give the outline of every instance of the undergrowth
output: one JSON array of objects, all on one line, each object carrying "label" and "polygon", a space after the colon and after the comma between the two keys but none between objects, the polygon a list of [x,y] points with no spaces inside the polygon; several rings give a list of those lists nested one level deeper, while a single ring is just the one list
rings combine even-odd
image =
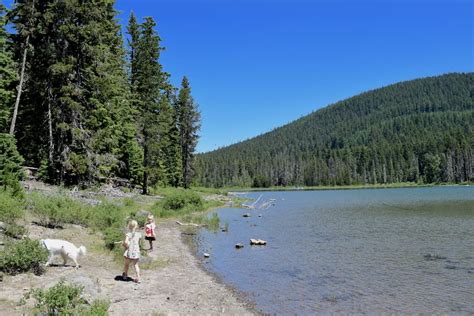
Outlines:
[{"label": "undergrowth", "polygon": [[[105,248],[112,251],[120,258],[123,253],[123,248],[117,242],[123,239],[124,231],[128,220],[133,219],[137,220],[141,228],[145,225],[146,215],[150,211],[156,219],[167,218],[176,218],[184,221],[197,223],[212,229],[218,228],[219,219],[216,213],[210,216],[204,211],[224,205],[221,201],[205,201],[200,194],[191,190],[186,190],[178,188],[157,189],[165,197],[151,204],[149,199],[144,202],[141,198],[134,199],[128,198],[111,201],[103,199],[99,205],[94,206],[82,203],[80,200],[76,200],[62,194],[48,196],[38,193],[33,193],[23,197],[14,196],[10,192],[0,190],[0,221],[6,223],[3,233],[7,236],[20,238],[26,234],[26,230],[21,226],[16,225],[15,221],[25,216],[25,209],[29,210],[36,219],[38,224],[50,228],[63,228],[65,224],[77,224],[89,228],[94,231],[100,231],[103,235]],[[139,211],[143,209],[147,211]]]},{"label": "undergrowth", "polygon": [[89,307],[82,297],[83,287],[66,283],[62,280],[52,287],[46,290],[42,289],[34,289],[25,294],[21,303],[25,304],[27,300],[32,299],[34,300],[34,311],[35,315],[84,315],[105,316],[110,305],[110,302],[105,300],[95,300]]}]

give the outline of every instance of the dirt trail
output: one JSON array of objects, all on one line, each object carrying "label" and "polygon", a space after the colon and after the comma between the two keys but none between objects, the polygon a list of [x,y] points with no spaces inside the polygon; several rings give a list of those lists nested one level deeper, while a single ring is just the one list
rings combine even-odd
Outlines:
[{"label": "dirt trail", "polygon": [[[142,281],[139,285],[132,282],[115,281],[115,277],[121,274],[122,265],[113,261],[111,254],[104,254],[100,236],[89,232],[83,228],[72,225],[63,230],[53,230],[32,225],[28,227],[31,238],[61,238],[69,240],[77,245],[85,245],[88,249],[87,256],[79,260],[81,268],[76,270],[71,266],[50,266],[44,276],[35,276],[31,274],[24,274],[12,277],[6,277],[1,284],[0,295],[0,310],[7,315],[22,315],[30,306],[17,306],[16,304],[30,288],[47,288],[54,285],[62,278],[74,283],[83,285],[86,299],[107,298],[111,303],[109,315],[215,315],[219,314],[236,315],[249,315],[253,313],[243,301],[231,290],[219,282],[201,268],[197,258],[192,255],[188,247],[181,239],[181,231],[171,221],[157,225],[157,241],[154,246],[154,251],[150,253],[150,259],[144,260],[143,265],[156,266],[149,269],[142,269]],[[134,274],[133,269],[129,273],[133,278]]]}]

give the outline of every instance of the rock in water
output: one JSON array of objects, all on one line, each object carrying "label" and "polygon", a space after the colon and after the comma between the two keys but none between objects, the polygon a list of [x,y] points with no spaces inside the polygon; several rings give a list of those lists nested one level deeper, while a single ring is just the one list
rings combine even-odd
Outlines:
[{"label": "rock in water", "polygon": [[237,243],[235,246],[235,248],[240,249],[238,248],[243,248],[244,247],[243,243]]},{"label": "rock in water", "polygon": [[243,217],[250,217],[250,214],[249,213],[245,213],[244,215],[243,213]]},{"label": "rock in water", "polygon": [[210,256],[210,254],[209,253],[205,253],[202,255],[206,258],[209,258]]},{"label": "rock in water", "polygon": [[447,258],[444,256],[439,255],[430,253],[425,255],[424,256],[425,260],[431,261],[438,260],[442,260]]},{"label": "rock in water", "polygon": [[268,243],[264,240],[258,239],[250,239],[250,245],[265,245]]}]

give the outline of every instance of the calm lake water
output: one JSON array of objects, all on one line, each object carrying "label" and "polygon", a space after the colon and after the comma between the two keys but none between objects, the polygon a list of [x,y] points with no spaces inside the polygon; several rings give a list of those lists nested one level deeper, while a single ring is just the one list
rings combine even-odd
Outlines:
[{"label": "calm lake water", "polygon": [[[249,296],[262,311],[273,314],[356,313],[425,313],[474,314],[474,186],[396,189],[308,191],[251,193],[245,196],[255,199],[262,195],[257,205],[274,198],[274,205],[266,209],[238,209],[228,208],[218,210],[222,225],[228,223],[228,232],[211,232],[202,228],[196,237],[199,253],[208,252],[212,256],[205,260],[205,266],[224,280]],[[249,246],[249,238],[259,238],[268,241],[268,246]],[[242,249],[235,249],[234,245],[241,242],[246,246]],[[241,217],[245,213],[251,213],[250,218]]]}]

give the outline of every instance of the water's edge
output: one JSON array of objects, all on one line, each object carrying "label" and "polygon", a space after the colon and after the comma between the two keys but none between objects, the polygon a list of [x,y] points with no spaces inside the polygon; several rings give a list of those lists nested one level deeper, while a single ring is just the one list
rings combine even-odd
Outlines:
[{"label": "water's edge", "polygon": [[[195,237],[199,229],[204,229],[206,228],[192,227],[190,229],[191,233],[183,234],[183,230],[181,230],[181,240],[187,247],[189,251],[195,258],[198,263],[198,267],[205,273],[211,277],[213,281],[222,285],[237,298],[237,300],[245,306],[249,313],[256,315],[269,315],[263,311],[257,308],[256,302],[252,300],[248,294],[239,290],[231,284],[224,281],[222,277],[206,268],[204,265],[205,258],[199,253],[198,248],[198,243]],[[220,210],[220,208],[216,208],[212,211]]]}]

